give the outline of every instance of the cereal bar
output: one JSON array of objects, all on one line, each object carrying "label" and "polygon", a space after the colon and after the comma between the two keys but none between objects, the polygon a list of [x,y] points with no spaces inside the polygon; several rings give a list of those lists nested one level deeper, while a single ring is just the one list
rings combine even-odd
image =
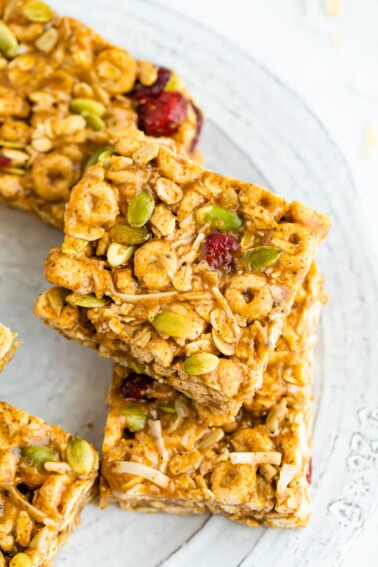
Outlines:
[{"label": "cereal bar", "polygon": [[0,323],[0,372],[4,367],[4,366],[10,362],[14,355],[17,348],[18,348],[19,344],[17,341],[17,334],[12,332],[12,331]]},{"label": "cereal bar", "polygon": [[[62,292],[54,291],[58,303],[49,309],[49,295],[37,300],[36,313],[50,325],[57,327],[70,336],[97,345],[101,353],[124,365],[136,364],[144,373],[172,385],[201,404],[208,404],[217,412],[233,417],[261,385],[263,369],[281,331],[285,316],[289,313],[295,294],[305,278],[319,244],[327,234],[330,222],[328,218],[299,203],[291,203],[260,187],[222,176],[205,169],[138,131],[129,131],[114,135],[114,154],[91,168],[73,190],[65,214],[65,238],[61,247],[52,250],[46,262],[46,276],[49,282],[62,288]],[[78,326],[78,321],[83,321],[86,337]]]},{"label": "cereal bar", "polygon": [[110,406],[105,433],[101,486],[101,503],[118,502],[124,510],[162,511],[183,514],[209,511],[222,514],[252,526],[263,524],[273,527],[304,527],[309,517],[309,484],[311,480],[310,443],[311,411],[311,386],[316,327],[321,305],[324,301],[321,278],[314,265],[302,288],[298,293],[292,311],[287,320],[276,350],[270,357],[262,388],[255,396],[252,402],[244,407],[232,423],[210,425],[203,421],[203,409],[173,389],[120,366],[115,367],[114,378],[109,397]]},{"label": "cereal bar", "polygon": [[51,426],[43,421],[0,401],[0,565],[14,567],[46,567],[51,566],[58,549],[78,523],[80,511],[92,497],[98,468],[98,454],[90,444],[81,438],[74,437],[57,426]]},{"label": "cereal bar", "polygon": [[0,201],[35,212],[46,221],[58,227],[63,225],[64,207],[73,185],[78,181],[86,167],[104,151],[108,150],[110,128],[138,127],[150,135],[172,137],[182,151],[194,153],[202,125],[202,113],[194,103],[180,78],[167,68],[157,66],[147,61],[137,61],[126,51],[111,44],[85,25],[68,17],[60,17],[46,4],[39,0],[4,0],[0,5]]}]

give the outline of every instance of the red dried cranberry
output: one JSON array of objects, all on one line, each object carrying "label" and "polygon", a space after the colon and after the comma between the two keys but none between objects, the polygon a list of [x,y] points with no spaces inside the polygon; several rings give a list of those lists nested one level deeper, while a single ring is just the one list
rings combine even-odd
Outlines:
[{"label": "red dried cranberry", "polygon": [[132,98],[137,101],[143,101],[151,97],[159,95],[164,89],[170,78],[171,72],[170,70],[164,67],[159,67],[157,80],[152,85],[148,86],[144,86],[140,83],[136,83],[134,90],[128,95]]},{"label": "red dried cranberry", "polygon": [[119,386],[119,390],[125,399],[129,399],[138,400],[146,397],[150,389],[151,380],[147,375],[133,373],[126,377],[122,380]]},{"label": "red dried cranberry", "polygon": [[191,145],[191,151],[193,151],[197,145],[203,128],[204,121],[204,117],[202,112],[197,106],[192,103],[192,106],[196,116],[196,130],[194,138]]},{"label": "red dried cranberry", "polygon": [[311,484],[312,480],[312,459],[310,459],[309,466],[306,476],[306,481],[307,479],[308,484]]},{"label": "red dried cranberry", "polygon": [[140,129],[150,136],[168,136],[176,132],[186,119],[188,104],[182,94],[178,92],[161,92],[158,96],[150,98],[140,104],[137,109],[138,117],[138,125]]},{"label": "red dried cranberry", "polygon": [[228,273],[231,271],[233,263],[233,253],[237,251],[239,247],[239,242],[233,235],[223,232],[216,232],[208,235],[205,242],[204,253],[206,260],[211,267],[222,270]]},{"label": "red dried cranberry", "polygon": [[0,167],[7,167],[11,165],[12,161],[11,159],[6,156],[2,154],[0,154]]}]

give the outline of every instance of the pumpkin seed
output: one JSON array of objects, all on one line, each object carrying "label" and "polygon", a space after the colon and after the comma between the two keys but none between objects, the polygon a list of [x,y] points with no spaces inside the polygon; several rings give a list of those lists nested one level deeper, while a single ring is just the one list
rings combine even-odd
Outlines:
[{"label": "pumpkin seed", "polygon": [[0,19],[0,50],[6,57],[11,58],[15,57],[17,53],[18,47],[19,45],[17,40],[13,33],[7,25]]},{"label": "pumpkin seed", "polygon": [[277,261],[281,254],[282,250],[272,247],[268,246],[260,246],[246,252],[243,257],[243,263],[246,263],[251,270],[269,267]]},{"label": "pumpkin seed", "polygon": [[216,369],[219,363],[219,358],[211,353],[198,353],[186,359],[184,363],[184,368],[187,373],[193,375],[200,375],[205,374],[211,372]]},{"label": "pumpkin seed", "polygon": [[110,303],[110,299],[106,298],[107,297],[98,298],[93,294],[84,294],[82,295],[74,293],[67,296],[66,300],[69,304],[73,306],[77,306],[87,308],[98,308],[106,306]]},{"label": "pumpkin seed", "polygon": [[138,364],[135,360],[131,359],[127,361],[129,368],[138,374],[143,374],[144,372],[144,370],[141,365]]},{"label": "pumpkin seed", "polygon": [[139,228],[145,225],[152,215],[155,207],[155,202],[153,196],[147,192],[143,191],[135,197],[134,197],[130,204],[128,208],[127,215],[128,221],[130,226],[134,228]]},{"label": "pumpkin seed", "polygon": [[194,332],[195,328],[192,321],[182,315],[168,312],[158,314],[151,323],[156,330],[165,335],[171,336],[177,338],[185,338],[189,336]]},{"label": "pumpkin seed", "polygon": [[177,75],[173,72],[172,71],[169,79],[164,89],[164,90],[169,92],[176,91],[180,92],[180,91],[184,90],[185,86],[184,80],[181,76]]},{"label": "pumpkin seed", "polygon": [[105,129],[106,125],[105,121],[98,115],[87,112],[84,112],[81,114],[85,119],[88,127],[95,131],[99,131]]},{"label": "pumpkin seed", "polygon": [[211,228],[221,230],[238,230],[242,225],[242,220],[235,212],[217,205],[208,205],[200,208],[196,213],[196,220],[202,224],[209,223]]},{"label": "pumpkin seed", "polygon": [[21,449],[21,455],[28,463],[42,471],[46,462],[55,462],[59,461],[59,455],[56,451],[49,447],[45,446],[30,446]]},{"label": "pumpkin seed", "polygon": [[112,227],[109,232],[110,237],[116,242],[121,244],[134,245],[141,244],[147,241],[150,237],[150,233],[144,228],[133,228],[128,225],[124,224],[117,224]]},{"label": "pumpkin seed", "polygon": [[17,142],[9,141],[1,139],[0,140],[0,146],[3,147],[11,148],[16,149],[23,149],[25,148],[25,144]]},{"label": "pumpkin seed", "polygon": [[88,442],[83,439],[78,437],[70,438],[66,451],[66,458],[68,463],[75,472],[81,475],[85,475],[90,473],[93,467],[94,463],[94,453],[91,447]]},{"label": "pumpkin seed", "polygon": [[15,175],[24,176],[25,176],[27,172],[24,169],[15,167],[2,167],[1,170],[3,172]]},{"label": "pumpkin seed", "polygon": [[67,237],[64,241],[61,247],[62,252],[66,254],[71,255],[77,254],[84,250],[87,246],[88,245],[88,241],[83,239],[77,238],[73,238]]},{"label": "pumpkin seed", "polygon": [[21,553],[17,553],[10,561],[9,563],[9,567],[30,567],[32,566],[32,562],[29,556],[22,552]]},{"label": "pumpkin seed", "polygon": [[52,17],[52,11],[50,7],[43,2],[39,0],[30,0],[23,6],[22,10],[24,15],[29,21],[42,23],[50,21]]},{"label": "pumpkin seed", "polygon": [[170,406],[162,405],[163,406],[159,406],[159,409],[164,412],[170,414],[176,414],[176,412],[175,408]]},{"label": "pumpkin seed", "polygon": [[132,432],[137,432],[143,430],[145,426],[147,416],[147,412],[145,409],[138,407],[129,407],[122,410],[122,415],[126,416],[126,427]]},{"label": "pumpkin seed", "polygon": [[112,242],[109,247],[107,251],[107,259],[110,265],[114,267],[120,266],[125,264],[132,256],[136,249],[136,246],[128,246],[121,244],[117,242]]},{"label": "pumpkin seed", "polygon": [[105,114],[106,110],[105,106],[101,103],[92,99],[80,98],[75,98],[71,100],[69,107],[71,112],[78,114],[82,114],[87,113],[101,117]]},{"label": "pumpkin seed", "polygon": [[99,163],[103,163],[102,164],[105,169],[107,169],[110,167],[110,163],[108,160],[108,158],[115,154],[115,151],[112,149],[107,149],[100,154],[98,158]]},{"label": "pumpkin seed", "polygon": [[84,172],[86,172],[88,168],[97,163],[98,163],[100,156],[107,151],[109,151],[113,149],[109,146],[104,146],[100,148],[99,148],[91,155],[87,161],[84,166]]}]

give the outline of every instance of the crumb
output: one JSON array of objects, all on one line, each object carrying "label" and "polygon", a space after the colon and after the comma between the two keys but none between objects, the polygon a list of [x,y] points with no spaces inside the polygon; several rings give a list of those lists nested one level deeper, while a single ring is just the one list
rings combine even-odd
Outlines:
[{"label": "crumb", "polygon": [[344,12],[344,0],[325,0],[325,10],[328,17],[333,18],[341,18]]}]

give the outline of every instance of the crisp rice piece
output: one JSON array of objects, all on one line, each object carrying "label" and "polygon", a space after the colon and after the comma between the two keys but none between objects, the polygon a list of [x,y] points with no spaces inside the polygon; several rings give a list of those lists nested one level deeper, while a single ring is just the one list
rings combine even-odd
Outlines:
[{"label": "crisp rice piece", "polygon": [[[181,150],[194,154],[202,123],[202,115],[179,78],[170,70],[158,67],[147,61],[137,61],[128,52],[113,45],[83,24],[70,18],[57,16],[46,4],[32,0],[8,0],[0,3],[0,33],[2,38],[0,50],[0,200],[10,205],[34,211],[46,221],[58,227],[63,227],[64,207],[72,187],[80,178],[88,160],[94,159],[97,153],[108,148],[110,128],[139,127],[156,136],[171,136]],[[169,118],[162,120],[156,109]]]},{"label": "crisp rice piece", "polygon": [[161,381],[166,381],[201,404],[208,404],[217,412],[232,417],[260,386],[269,353],[273,350],[296,293],[309,269],[318,245],[325,237],[330,225],[329,218],[299,203],[291,203],[258,186],[241,182],[206,170],[138,132],[123,132],[115,136],[115,150],[119,155],[110,156],[105,167],[100,163],[90,169],[72,191],[65,215],[65,239],[62,247],[53,249],[46,262],[46,276],[49,282],[62,288],[63,292],[53,291],[56,302],[50,310],[49,292],[37,301],[35,313],[51,326],[76,339],[99,347],[101,353],[124,365],[137,363],[145,373]]},{"label": "crisp rice piece", "polygon": [[5,365],[9,363],[12,359],[16,351],[20,344],[17,340],[17,334],[12,332],[11,330],[0,323],[0,372],[2,371]]},{"label": "crisp rice piece", "polygon": [[162,511],[183,514],[209,511],[224,514],[232,519],[254,526],[261,524],[273,527],[304,527],[309,519],[309,485],[311,481],[311,388],[316,327],[321,305],[324,301],[321,276],[313,266],[286,322],[275,353],[271,355],[261,390],[250,404],[242,409],[234,422],[224,425],[220,423],[210,426],[202,420],[204,410],[169,386],[160,384],[142,375],[137,375],[120,366],[115,367],[114,378],[109,397],[109,410],[103,447],[103,461],[100,485],[102,507],[115,500],[124,510]]},{"label": "crisp rice piece", "polygon": [[46,567],[51,566],[58,549],[66,541],[68,534],[78,525],[80,511],[93,496],[99,460],[97,451],[85,440],[72,436],[57,426],[50,426],[42,420],[0,401],[0,565],[15,567]]}]

